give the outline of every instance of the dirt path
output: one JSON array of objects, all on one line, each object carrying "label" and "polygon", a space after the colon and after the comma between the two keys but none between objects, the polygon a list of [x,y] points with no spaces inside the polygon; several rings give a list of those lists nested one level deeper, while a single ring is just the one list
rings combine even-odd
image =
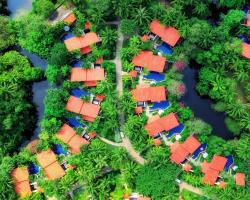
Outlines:
[{"label": "dirt path", "polygon": [[183,182],[182,182],[179,184],[180,194],[182,190],[185,189],[190,191],[194,193],[199,195],[203,195],[203,193],[199,188],[193,187],[194,186],[187,184],[189,183]]},{"label": "dirt path", "polygon": [[[116,79],[117,89],[119,96],[122,96],[123,92],[122,75],[122,64],[120,56],[120,51],[123,45],[123,42],[124,38],[120,30],[120,25],[118,21],[114,21],[116,22],[108,22],[110,23],[118,25],[118,38],[116,46],[116,56],[114,60],[111,61],[114,62],[116,66]],[[125,136],[121,135],[122,142],[120,143],[116,143],[101,137],[99,137],[102,141],[108,144],[119,147],[124,147],[133,159],[138,163],[142,165],[146,162],[145,161],[140,155],[133,147],[131,143],[129,138]],[[125,121],[124,119],[124,115],[121,111],[119,114],[120,131],[123,132],[124,130],[124,125]]]}]

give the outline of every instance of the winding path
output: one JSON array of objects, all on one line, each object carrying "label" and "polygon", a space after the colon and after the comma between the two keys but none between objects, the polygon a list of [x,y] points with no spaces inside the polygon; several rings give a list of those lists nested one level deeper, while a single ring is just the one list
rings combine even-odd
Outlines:
[{"label": "winding path", "polygon": [[[114,62],[116,66],[116,79],[117,89],[119,96],[122,96],[123,92],[122,75],[122,64],[120,56],[120,51],[123,45],[124,38],[123,35],[120,30],[120,22],[116,21],[111,24],[115,24],[118,25],[118,38],[116,46],[116,56],[114,60],[111,61]],[[124,147],[134,160],[138,163],[142,165],[146,162],[144,158],[140,156],[140,155],[133,147],[131,143],[129,138],[127,136],[123,136],[123,134],[121,134],[122,143],[116,143],[99,136],[99,140],[100,139],[104,142],[110,145],[118,147]],[[124,115],[121,111],[119,114],[120,131],[123,132],[124,130],[124,125],[125,121],[124,119]]]}]

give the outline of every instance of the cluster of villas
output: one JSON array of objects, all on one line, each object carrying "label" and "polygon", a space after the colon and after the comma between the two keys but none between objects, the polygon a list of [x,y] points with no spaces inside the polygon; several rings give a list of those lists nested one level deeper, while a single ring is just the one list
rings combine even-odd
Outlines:
[{"label": "cluster of villas", "polygon": [[[135,113],[139,115],[144,111],[158,111],[158,115],[150,115],[147,123],[144,127],[148,133],[149,137],[153,138],[155,145],[161,145],[163,141],[169,140],[171,152],[170,160],[174,163],[182,165],[185,171],[192,171],[192,161],[201,156],[207,158],[206,148],[207,144],[201,144],[194,135],[189,136],[183,143],[179,142],[184,125],[179,122],[178,117],[176,113],[170,113],[165,116],[160,116],[170,105],[167,99],[167,91],[165,87],[161,86],[151,86],[150,83],[155,83],[165,79],[163,72],[167,68],[168,62],[161,54],[171,54],[173,48],[181,38],[180,33],[175,28],[162,25],[158,20],[153,20],[150,25],[150,33],[141,37],[142,41],[146,41],[150,40],[154,41],[154,47],[159,51],[159,55],[155,55],[150,51],[142,51],[133,58],[134,70],[129,73],[132,77],[142,76],[142,69],[147,68],[150,72],[142,78],[150,81],[146,83],[142,82],[137,85],[136,89],[132,90],[132,95],[137,103]],[[98,135],[94,132],[88,132],[88,126],[83,122],[90,123],[94,121],[100,113],[100,106],[105,97],[101,94],[95,96],[86,91],[81,88],[77,88],[72,90],[65,109],[77,115],[66,119],[67,121],[54,136],[67,146],[69,150],[65,150],[63,146],[59,144],[55,144],[49,150],[38,152],[35,147],[39,141],[35,141],[27,146],[36,156],[37,164],[33,163],[26,167],[17,167],[11,173],[15,190],[22,198],[32,194],[32,192],[42,192],[42,188],[39,187],[36,182],[31,183],[29,177],[37,174],[41,169],[48,180],[54,180],[63,177],[68,169],[74,169],[78,166],[71,166],[65,159],[61,162],[59,158],[60,154],[66,157],[72,154],[80,153],[82,147],[89,144],[91,140]],[[92,87],[96,86],[98,82],[105,79],[105,73],[102,64],[103,58],[99,58],[90,68],[84,68],[82,60],[76,60],[70,64],[72,67],[70,79],[71,82],[80,82],[86,87]],[[210,163],[204,161],[201,166],[204,177],[203,182],[211,185],[218,184],[224,187],[225,183],[220,175],[222,171],[229,171],[230,168],[236,169],[232,156],[225,157],[214,155]],[[89,54],[92,50],[91,45],[100,43],[101,40],[97,34],[91,31],[91,25],[88,21],[85,25],[82,36],[76,37],[70,32],[70,27],[65,27],[66,32],[62,40],[65,44],[69,52],[76,50],[80,50],[81,54]],[[245,185],[245,175],[241,173],[235,173],[236,185]],[[146,200],[151,199],[138,195],[132,194],[125,197],[123,199]],[[70,25],[74,23],[76,19],[72,12],[63,20]],[[82,133],[78,134],[74,128],[83,127]],[[243,45],[243,49],[250,48],[250,46]],[[175,135],[176,142],[170,142]],[[88,100],[84,100],[84,96],[89,96]]]},{"label": "cluster of villas", "polygon": [[[136,67],[129,73],[132,78],[143,76],[143,78],[139,79],[139,84],[131,91],[133,99],[136,101],[135,113],[140,114],[145,111],[148,118],[147,124],[144,127],[148,134],[153,140],[155,145],[158,146],[165,142],[170,148],[170,160],[174,163],[182,166],[183,170],[187,172],[192,172],[192,166],[199,160],[199,165],[201,166],[201,170],[204,174],[203,183],[211,185],[218,185],[223,188],[224,188],[226,184],[221,174],[224,171],[236,171],[238,167],[234,164],[234,160],[232,155],[226,157],[217,155],[213,155],[211,162],[207,162],[208,155],[206,151],[207,145],[206,143],[201,144],[195,135],[191,135],[182,142],[179,141],[182,137],[181,134],[184,129],[184,125],[179,122],[177,114],[172,112],[164,116],[161,116],[164,111],[167,110],[170,105],[167,99],[167,91],[165,87],[161,86],[153,86],[157,82],[156,80],[150,81],[147,80],[147,76],[142,73],[142,68],[148,68],[149,74],[154,73],[158,74],[163,73],[166,69],[168,64],[166,58],[162,57],[162,53],[167,54],[171,53],[173,47],[179,42],[181,37],[179,33],[175,28],[162,25],[158,20],[153,20],[150,25],[150,33],[141,37],[142,41],[146,42],[150,39],[154,41],[154,48],[159,51],[157,56],[150,51],[142,51],[132,59],[132,64]],[[236,185],[245,186],[245,174],[241,173],[234,174]],[[204,162],[200,163],[200,159],[202,157]],[[161,50],[163,45],[166,50]]]},{"label": "cluster of villas", "polygon": [[[32,192],[43,192],[43,189],[39,187],[36,181],[31,183],[29,179],[36,179],[41,170],[42,171],[47,180],[55,180],[64,176],[68,169],[74,170],[78,166],[73,166],[68,163],[66,158],[72,154],[80,153],[82,147],[89,144],[91,140],[97,136],[97,133],[88,131],[88,123],[94,122],[100,113],[101,105],[105,98],[103,94],[94,95],[80,87],[71,90],[69,98],[66,104],[65,109],[70,112],[72,116],[67,118],[65,123],[54,136],[59,142],[57,144],[53,144],[47,151],[38,151],[36,147],[39,143],[39,140],[35,140],[28,144],[26,148],[36,155],[36,163],[31,163],[26,166],[16,167],[11,173],[15,191],[17,193],[22,197],[26,197],[32,194]],[[85,88],[91,87],[95,87],[99,81],[105,80],[105,73],[102,67],[103,58],[99,57],[89,68],[84,68],[82,60],[75,59],[71,64],[71,69],[70,82],[81,82]],[[64,27],[66,32],[62,40],[70,53],[75,50],[79,50],[82,55],[91,53],[92,49],[90,45],[97,44],[102,41],[97,34],[90,31],[91,25],[88,21],[85,25],[82,36],[75,37],[69,32],[71,28],[68,26]],[[72,12],[64,18],[64,22],[71,26],[74,23],[76,19],[74,14]],[[78,134],[75,129],[79,127],[83,128],[81,134]],[[67,150],[60,142],[66,145],[68,148]]]}]

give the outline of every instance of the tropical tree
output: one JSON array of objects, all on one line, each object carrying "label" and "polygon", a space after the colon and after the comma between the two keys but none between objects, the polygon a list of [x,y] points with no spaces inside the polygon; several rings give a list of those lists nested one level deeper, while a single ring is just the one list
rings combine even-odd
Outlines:
[{"label": "tropical tree", "polygon": [[150,17],[148,10],[144,7],[139,6],[141,7],[137,8],[136,8],[132,14],[132,16],[136,24],[139,26],[146,24],[148,24],[149,23],[151,18]]}]

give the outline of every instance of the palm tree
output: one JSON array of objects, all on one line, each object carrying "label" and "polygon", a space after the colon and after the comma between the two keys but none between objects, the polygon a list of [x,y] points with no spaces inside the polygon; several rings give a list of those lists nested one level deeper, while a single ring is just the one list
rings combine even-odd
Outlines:
[{"label": "palm tree", "polygon": [[250,114],[249,113],[245,113],[245,116],[244,114],[240,120],[240,125],[246,129],[250,131],[250,122],[249,124],[250,120]]},{"label": "palm tree", "polygon": [[247,81],[249,77],[248,73],[247,73],[243,70],[239,70],[241,71],[236,71],[234,74],[234,78],[236,78],[236,80],[242,82]]},{"label": "palm tree", "polygon": [[116,41],[118,37],[117,31],[113,29],[106,27],[105,28],[105,29],[100,32],[100,35],[102,39],[102,43],[106,45],[112,45],[115,41],[116,43]]},{"label": "palm tree", "polygon": [[140,7],[135,9],[132,15],[133,19],[135,20],[136,24],[140,26],[144,24],[148,24],[150,22],[150,18],[151,19],[149,14],[145,7],[141,7],[140,5]]},{"label": "palm tree", "polygon": [[242,116],[245,112],[245,105],[239,102],[235,102],[235,103],[230,104],[226,107],[228,108],[227,112],[229,115],[230,116],[236,118],[242,117]]}]

